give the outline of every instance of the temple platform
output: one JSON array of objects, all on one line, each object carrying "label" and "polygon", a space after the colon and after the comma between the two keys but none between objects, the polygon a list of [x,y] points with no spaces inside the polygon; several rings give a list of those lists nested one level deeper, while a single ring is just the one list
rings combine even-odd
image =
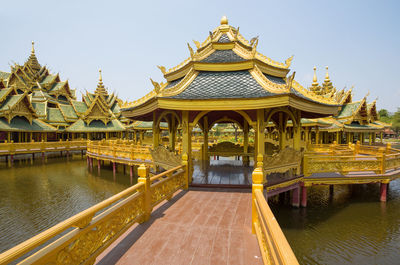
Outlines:
[{"label": "temple platform", "polygon": [[149,221],[132,227],[126,232],[97,258],[97,264],[203,264],[262,264],[262,260],[256,237],[251,231],[251,192],[242,190],[208,189],[200,189],[192,188],[188,191],[180,191],[170,200],[162,204],[154,210]]}]

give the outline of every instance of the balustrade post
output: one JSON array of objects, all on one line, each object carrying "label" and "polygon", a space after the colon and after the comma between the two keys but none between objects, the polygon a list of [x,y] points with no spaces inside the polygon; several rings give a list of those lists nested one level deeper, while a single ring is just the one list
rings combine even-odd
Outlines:
[{"label": "balustrade post", "polygon": [[261,190],[259,191],[263,192],[263,185],[264,180],[263,171],[261,167],[257,167],[253,172],[252,175],[252,233],[254,234],[256,233],[255,229],[254,224],[257,220],[258,219],[258,215],[256,205],[256,201],[255,203],[256,198],[255,194],[256,190]]},{"label": "balustrade post", "polygon": [[149,168],[147,167],[143,164],[142,163],[138,169],[138,173],[139,177],[138,179],[138,183],[144,183],[144,216],[143,221],[142,219],[140,223],[142,223],[150,219],[151,211],[152,211],[151,202],[151,198],[152,196],[150,186],[151,186],[149,172]]},{"label": "balustrade post", "polygon": [[387,143],[386,146],[386,151],[385,149],[386,153],[386,154],[390,154],[391,147],[391,143]]},{"label": "balustrade post", "polygon": [[356,143],[354,150],[355,151],[355,155],[358,155],[359,154],[360,146],[360,142],[359,139]]},{"label": "balustrade post", "polygon": [[386,155],[387,149],[383,148],[385,147],[380,147],[379,150],[379,152],[381,156],[381,165],[380,163],[381,174],[385,174],[386,172]]},{"label": "balustrade post", "polygon": [[189,181],[189,172],[188,161],[188,157],[187,153],[184,153],[182,156],[182,164],[185,166],[184,169],[185,170],[184,175],[185,182],[184,189],[186,190],[188,189]]}]

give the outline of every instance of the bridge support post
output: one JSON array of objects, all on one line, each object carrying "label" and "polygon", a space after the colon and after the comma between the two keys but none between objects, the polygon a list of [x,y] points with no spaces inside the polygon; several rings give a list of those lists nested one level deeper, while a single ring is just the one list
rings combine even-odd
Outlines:
[{"label": "bridge support post", "polygon": [[101,168],[101,164],[100,160],[97,160],[98,174],[99,176],[100,174]]},{"label": "bridge support post", "polygon": [[307,187],[303,184],[301,188],[302,188],[301,191],[302,189],[301,200],[301,206],[303,207],[307,207]]},{"label": "bridge support post", "polygon": [[387,193],[388,183],[385,182],[381,182],[380,187],[380,201],[382,202],[386,202],[387,198]]},{"label": "bridge support post", "polygon": [[150,219],[150,215],[152,210],[151,205],[151,192],[150,188],[151,182],[150,184],[149,168],[147,167],[143,164],[142,163],[138,169],[138,176],[139,174],[138,182],[140,183],[144,183],[144,216],[140,223],[142,223]]},{"label": "bridge support post", "polygon": [[300,205],[300,189],[301,187],[300,186],[298,187],[297,188],[293,190],[292,199],[292,207],[294,207],[298,208]]}]

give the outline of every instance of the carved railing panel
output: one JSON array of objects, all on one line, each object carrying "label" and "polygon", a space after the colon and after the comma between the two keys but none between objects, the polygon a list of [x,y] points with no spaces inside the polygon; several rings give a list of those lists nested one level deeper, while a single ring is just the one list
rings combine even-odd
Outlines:
[{"label": "carved railing panel", "polygon": [[158,166],[160,166],[167,170],[176,167],[182,163],[182,159],[180,155],[175,154],[175,153],[170,151],[163,146],[159,146],[154,149],[150,151],[151,156],[154,164]]},{"label": "carved railing panel", "polygon": [[303,151],[297,151],[289,147],[287,147],[276,153],[271,156],[264,156],[263,165],[263,170],[265,175],[272,173],[284,173],[290,170],[294,170],[299,171],[301,163],[303,156]]},{"label": "carved railing panel", "polygon": [[248,149],[247,153],[244,153],[244,147],[241,145],[226,141],[225,142],[221,142],[213,145],[209,147],[208,153],[211,155],[226,156],[231,156],[252,155],[254,152],[254,147],[248,145]]},{"label": "carved railing panel", "polygon": [[185,183],[185,175],[183,170],[181,170],[183,166],[179,166],[175,168],[151,178],[152,183],[150,189],[151,187],[152,196],[151,203],[152,207],[156,205],[165,199],[168,199],[172,197],[173,193],[180,189],[184,187]]}]

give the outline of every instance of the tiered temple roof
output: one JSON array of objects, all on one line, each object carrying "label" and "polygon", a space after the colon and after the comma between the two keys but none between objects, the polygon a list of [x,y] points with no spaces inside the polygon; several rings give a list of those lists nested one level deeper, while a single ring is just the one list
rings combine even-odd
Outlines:
[{"label": "tiered temple roof", "polygon": [[[62,132],[66,130],[71,132],[106,131],[119,131],[124,130],[124,126],[120,122],[114,120],[121,118],[119,105],[120,101],[114,93],[109,95],[101,79],[95,93],[87,93],[82,96],[83,101],[77,101],[75,94],[75,90],[70,89],[68,81],[61,81],[59,74],[51,74],[49,70],[45,66],[41,66],[36,56],[33,41],[30,55],[26,62],[22,65],[14,64],[11,68],[10,73],[4,72],[0,72],[0,102],[3,102],[3,109],[14,102],[16,97],[24,97],[29,102],[29,106],[34,113],[34,118],[43,121],[40,123],[49,125],[52,131]],[[32,120],[27,112],[27,120]],[[98,121],[102,121],[105,125],[101,125]],[[45,125],[44,130],[49,130]],[[95,114],[101,112],[101,115]],[[68,127],[74,125],[71,129]]]},{"label": "tiered temple roof", "polygon": [[[328,71],[328,67],[326,67],[326,76],[323,85],[319,86],[316,75],[316,67],[314,67],[314,75],[312,84],[309,89],[314,92],[325,97],[329,97],[333,99],[341,106],[338,114],[331,117],[318,119],[324,121],[328,126],[321,126],[321,130],[332,132],[342,131],[355,132],[376,132],[381,131],[390,126],[391,125],[379,121],[379,116],[376,109],[376,99],[371,103],[367,104],[367,97],[365,97],[361,100],[357,101],[353,101],[352,96],[352,88],[348,90],[343,89],[339,91],[334,87],[330,79]],[[312,119],[311,122],[316,122],[316,119]]]},{"label": "tiered temple roof", "polygon": [[[139,109],[146,105],[153,109],[175,107],[182,108],[187,104],[191,107],[196,106],[197,110],[218,108],[222,101],[217,100],[228,99],[224,107],[232,103],[234,108],[238,106],[238,100],[248,99],[254,102],[254,98],[261,99],[276,97],[285,97],[288,101],[292,99],[301,100],[303,104],[317,103],[318,105],[304,107],[303,111],[314,112],[316,107],[320,113],[331,113],[333,107],[337,107],[337,102],[329,97],[325,97],[306,89],[294,80],[295,73],[288,75],[293,56],[288,58],[284,63],[275,61],[263,55],[257,51],[258,37],[252,39],[248,42],[239,32],[239,28],[235,28],[229,25],[225,16],[218,27],[212,31],[203,43],[195,41],[196,51],[188,44],[190,56],[179,65],[168,70],[162,66],[158,66],[166,79],[166,83],[160,83],[150,80],[155,88],[141,99],[123,105],[124,114],[136,117],[140,114]],[[327,82],[324,86],[327,91],[332,90],[331,83]],[[145,121],[151,117],[140,117]],[[327,109],[323,110],[321,105],[325,105]],[[208,100],[207,104],[203,100]]]},{"label": "tiered temple roof", "polygon": [[119,108],[117,98],[114,94],[109,95],[102,81],[101,69],[100,72],[99,82],[95,91],[93,94],[87,92],[83,97],[83,102],[86,106],[80,110],[85,110],[77,121],[67,128],[67,132],[104,132],[109,131],[113,132],[124,131],[126,130],[125,126],[118,120],[120,116]]}]

